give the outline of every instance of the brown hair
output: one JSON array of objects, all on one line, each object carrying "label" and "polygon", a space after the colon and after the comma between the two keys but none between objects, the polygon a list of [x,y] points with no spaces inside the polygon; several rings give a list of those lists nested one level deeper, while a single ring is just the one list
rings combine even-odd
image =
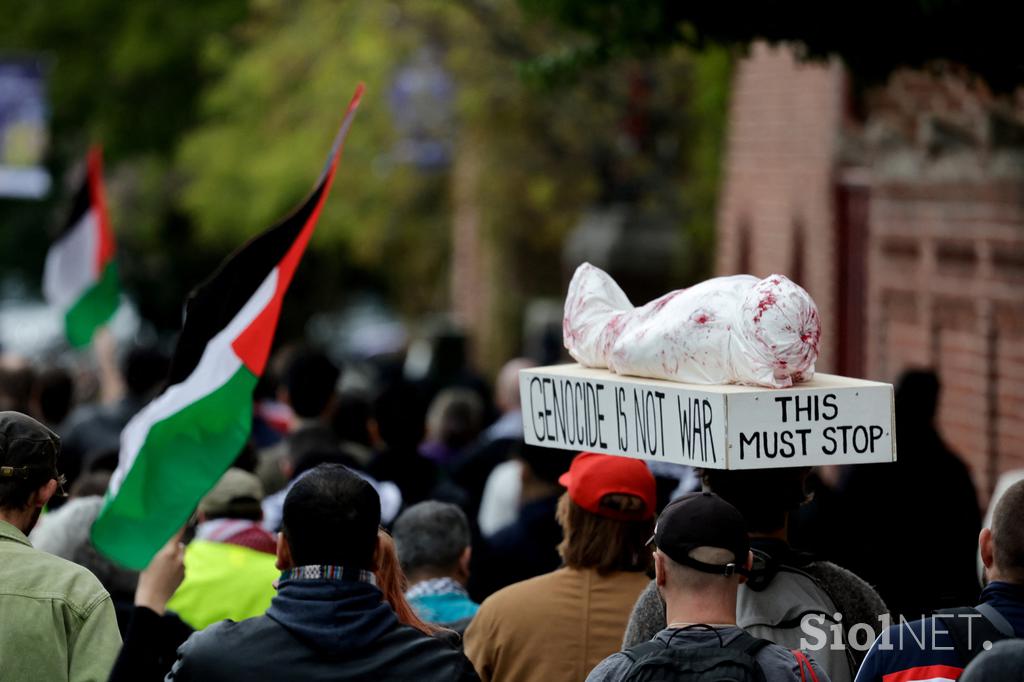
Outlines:
[{"label": "brown hair", "polygon": [[384,598],[391,606],[400,622],[416,629],[427,635],[432,636],[444,629],[425,622],[418,616],[405,598],[404,594],[408,586],[408,580],[401,568],[395,546],[392,537],[381,528],[378,532],[379,546],[375,575],[379,589],[383,592]]},{"label": "brown hair", "polygon": [[[651,568],[652,551],[646,544],[653,531],[654,518],[646,520],[625,521],[608,518],[590,512],[577,505],[566,492],[559,500],[557,511],[557,519],[563,530],[564,539],[557,549],[567,567],[581,569],[594,567],[601,576],[617,571],[645,572]],[[611,494],[601,499],[601,506],[624,511],[642,507],[643,501],[633,495]]]}]

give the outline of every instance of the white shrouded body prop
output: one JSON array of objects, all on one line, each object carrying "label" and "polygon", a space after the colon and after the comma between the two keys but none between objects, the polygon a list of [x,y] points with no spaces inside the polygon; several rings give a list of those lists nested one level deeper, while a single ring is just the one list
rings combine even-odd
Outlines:
[{"label": "white shrouded body prop", "polygon": [[817,308],[807,292],[783,276],[775,274],[760,280],[748,275],[716,278],[663,296],[636,309],[608,274],[585,262],[573,275],[565,305],[563,328],[565,346],[580,365],[541,367],[519,372],[525,442],[546,447],[593,451],[707,468],[750,469],[885,462],[896,460],[892,388],[890,384],[814,373],[821,333]]},{"label": "white shrouded body prop", "polygon": [[563,323],[564,344],[573,358],[586,367],[609,369],[618,374],[661,379],[694,384],[740,384],[781,389],[813,378],[820,338],[820,323],[817,308],[806,291],[782,275],[773,275],[760,280],[747,274],[711,279],[684,290],[673,291],[636,309],[615,281],[605,272],[585,262],[576,270],[569,287]]}]

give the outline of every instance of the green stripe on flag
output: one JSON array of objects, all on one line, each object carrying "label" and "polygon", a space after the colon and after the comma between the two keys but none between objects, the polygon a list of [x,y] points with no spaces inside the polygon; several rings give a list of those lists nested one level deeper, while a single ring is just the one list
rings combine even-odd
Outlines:
[{"label": "green stripe on flag", "polygon": [[96,330],[110,319],[116,311],[119,304],[119,288],[116,262],[110,261],[104,268],[99,280],[89,288],[65,314],[65,327],[68,340],[73,347],[80,348],[89,345]]},{"label": "green stripe on flag", "polygon": [[92,529],[92,540],[97,549],[120,564],[133,569],[144,569],[153,556],[188,519],[200,500],[215,484],[236,458],[249,437],[252,417],[252,395],[258,378],[242,366],[225,384],[176,413],[150,426],[144,442],[127,472],[118,491],[108,498]]}]

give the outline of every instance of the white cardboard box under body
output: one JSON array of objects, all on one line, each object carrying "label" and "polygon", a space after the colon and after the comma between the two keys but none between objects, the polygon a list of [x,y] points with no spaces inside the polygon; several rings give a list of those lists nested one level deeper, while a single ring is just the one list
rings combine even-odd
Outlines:
[{"label": "white cardboard box under body", "polygon": [[892,384],[817,373],[812,380],[783,390],[731,385],[698,385],[623,376],[574,364],[535,368],[519,372],[525,442],[539,446],[600,452],[708,468],[751,469],[886,462],[896,460]]}]

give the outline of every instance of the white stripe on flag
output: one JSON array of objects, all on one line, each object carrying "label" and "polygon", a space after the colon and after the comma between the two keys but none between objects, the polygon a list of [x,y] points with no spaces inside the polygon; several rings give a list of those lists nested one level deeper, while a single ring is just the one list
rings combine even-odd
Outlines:
[{"label": "white stripe on flag", "polygon": [[179,412],[186,407],[219,389],[238,371],[242,364],[230,345],[242,331],[247,328],[272,299],[277,289],[278,268],[275,267],[229,324],[209,341],[195,369],[184,381],[171,387],[132,418],[121,433],[119,463],[111,479],[108,491],[108,499],[116,495],[125,477],[130,470],[153,425]]},{"label": "white stripe on flag", "polygon": [[43,293],[48,302],[63,313],[73,306],[92,285],[96,283],[99,277],[96,265],[98,245],[98,223],[96,210],[90,208],[74,226],[50,247],[46,257],[43,282]]}]

